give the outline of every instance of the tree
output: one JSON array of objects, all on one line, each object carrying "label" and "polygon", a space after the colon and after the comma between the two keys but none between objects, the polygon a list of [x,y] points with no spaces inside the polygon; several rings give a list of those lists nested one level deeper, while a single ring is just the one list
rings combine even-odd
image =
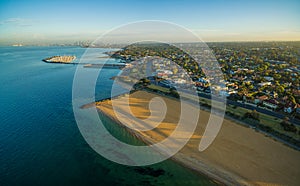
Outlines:
[{"label": "tree", "polygon": [[251,113],[253,119],[260,121],[259,120],[259,112],[258,112],[255,110],[254,109]]},{"label": "tree", "polygon": [[173,69],[173,74],[177,74],[178,70],[177,66],[176,68],[175,66]]},{"label": "tree", "polygon": [[177,92],[175,88],[171,87],[173,88],[168,89],[170,90],[170,95],[176,98],[179,98],[180,97],[178,92]]},{"label": "tree", "polygon": [[276,80],[280,80],[281,79],[281,75],[276,73],[276,74],[273,75],[273,78]]},{"label": "tree", "polygon": [[290,132],[297,133],[297,128],[294,126],[296,125],[294,125],[289,122],[289,118],[287,117],[286,116],[280,124],[283,128],[284,130]]},{"label": "tree", "polygon": [[277,93],[282,94],[284,91],[285,90],[283,86],[281,85],[277,86],[276,87],[276,92],[279,92]]},{"label": "tree", "polygon": [[294,96],[293,95],[289,95],[288,98],[293,104],[296,104],[296,101]]},{"label": "tree", "polygon": [[259,113],[255,110],[251,111],[253,112],[247,112],[244,114],[244,118],[249,118],[259,121],[260,120],[259,117]]}]

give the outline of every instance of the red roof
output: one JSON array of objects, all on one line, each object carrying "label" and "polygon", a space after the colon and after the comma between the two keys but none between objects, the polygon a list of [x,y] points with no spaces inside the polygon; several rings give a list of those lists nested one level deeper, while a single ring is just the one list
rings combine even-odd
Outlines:
[{"label": "red roof", "polygon": [[266,100],[264,101],[275,105],[279,104],[278,103],[278,101],[274,99],[269,99],[271,100]]},{"label": "red roof", "polygon": [[257,98],[261,101],[268,99],[268,96],[264,95]]}]

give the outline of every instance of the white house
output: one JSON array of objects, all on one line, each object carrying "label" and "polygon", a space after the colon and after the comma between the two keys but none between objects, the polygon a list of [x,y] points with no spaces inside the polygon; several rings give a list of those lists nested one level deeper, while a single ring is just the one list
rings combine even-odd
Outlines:
[{"label": "white house", "polygon": [[277,109],[278,107],[278,101],[277,101],[273,99],[269,100],[267,100],[263,101],[263,105],[269,108],[273,109]]}]

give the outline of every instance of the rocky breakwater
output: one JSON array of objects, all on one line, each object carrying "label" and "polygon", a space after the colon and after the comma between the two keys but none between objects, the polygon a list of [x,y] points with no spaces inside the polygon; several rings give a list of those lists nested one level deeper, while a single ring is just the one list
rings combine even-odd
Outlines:
[{"label": "rocky breakwater", "polygon": [[54,56],[43,59],[44,62],[51,63],[72,63],[76,58],[76,56],[68,56],[64,55],[66,56]]}]

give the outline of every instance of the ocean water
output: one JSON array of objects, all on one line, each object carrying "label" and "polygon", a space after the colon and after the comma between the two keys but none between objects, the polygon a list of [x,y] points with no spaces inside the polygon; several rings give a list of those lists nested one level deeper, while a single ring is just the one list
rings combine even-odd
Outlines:
[{"label": "ocean water", "polygon": [[[72,110],[72,83],[76,65],[60,64],[50,64],[42,62],[41,59],[54,55],[75,55],[79,58],[85,52],[86,48],[72,47],[0,47],[0,175],[0,186],[13,185],[101,185],[216,185],[211,180],[169,160],[153,165],[145,167],[133,167],[116,164],[104,158],[92,150],[82,137],[77,127]],[[101,72],[96,89],[96,99],[109,97],[112,82],[109,78],[118,74],[119,69],[106,69]],[[119,138],[134,143],[140,143],[120,127],[106,117],[101,117],[107,128]],[[101,53],[109,49],[95,49],[95,54],[101,56]],[[91,71],[96,69],[85,69]]]}]

